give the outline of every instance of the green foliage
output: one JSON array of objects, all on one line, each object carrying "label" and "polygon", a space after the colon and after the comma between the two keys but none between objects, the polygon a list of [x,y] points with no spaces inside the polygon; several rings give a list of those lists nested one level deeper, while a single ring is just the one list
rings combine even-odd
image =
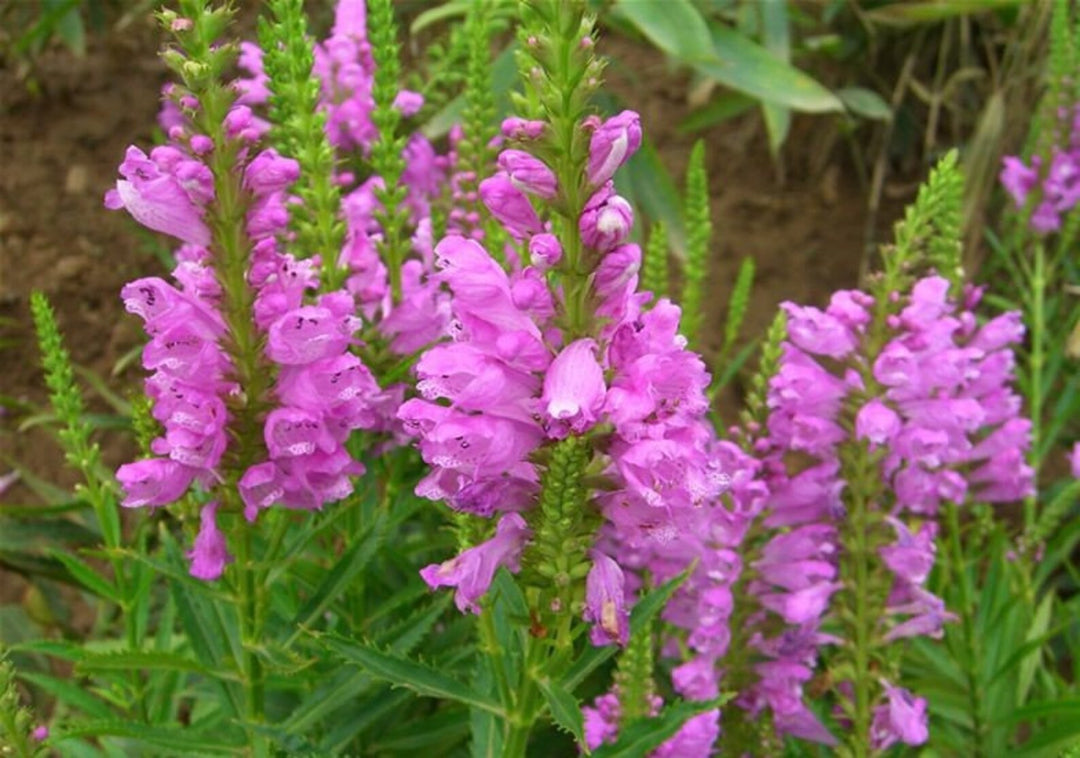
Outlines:
[{"label": "green foliage", "polygon": [[685,223],[687,231],[687,252],[681,303],[683,311],[682,330],[692,346],[699,346],[700,340],[699,330],[702,319],[703,295],[709,269],[712,229],[708,177],[705,165],[704,141],[699,140],[695,144],[690,156],[686,178]]},{"label": "green foliage", "polygon": [[709,397],[714,399],[718,392],[733,379],[752,354],[756,344],[752,342],[733,354],[734,347],[740,335],[743,323],[749,304],[754,281],[755,269],[754,258],[746,257],[741,262],[731,294],[724,325],[724,336],[722,346],[713,359],[712,382],[709,389]]},{"label": "green foliage", "polygon": [[83,475],[85,483],[76,488],[76,496],[85,496],[95,511],[106,543],[109,547],[116,548],[120,543],[120,525],[112,483],[101,476],[101,459],[99,447],[91,438],[91,432],[81,391],[76,384],[70,356],[64,345],[54,313],[46,297],[41,292],[33,292],[31,298],[31,309],[41,352],[46,384],[50,393],[50,401],[61,427],[57,434],[67,461]]},{"label": "green foliage", "polygon": [[35,727],[35,715],[22,704],[17,687],[14,668],[8,659],[7,651],[0,646],[0,748],[4,753],[26,758],[47,754],[47,747],[34,739],[32,735]]},{"label": "green foliage", "polygon": [[587,554],[592,545],[599,519],[595,510],[588,501],[589,491],[583,480],[591,458],[591,450],[586,440],[576,436],[570,436],[553,446],[541,480],[540,502],[527,516],[533,531],[533,539],[522,559],[523,582],[526,586],[530,606],[537,620],[553,630],[558,629],[556,645],[570,645],[569,632],[570,621],[583,608],[585,578],[591,564]]},{"label": "green foliage", "polygon": [[57,39],[76,56],[85,56],[86,44],[87,20],[91,29],[99,28],[103,23],[106,4],[103,0],[42,0],[36,3],[25,3],[13,2],[0,9],[0,21],[4,31],[0,36],[0,60],[23,58],[31,60],[42,52],[49,42]]},{"label": "green foliage", "polygon": [[657,221],[651,228],[644,254],[641,277],[641,289],[652,292],[656,300],[668,297],[669,287],[669,246],[666,229],[662,222]]},{"label": "green foliage", "polygon": [[401,154],[406,142],[398,133],[401,116],[394,103],[400,87],[401,66],[398,54],[397,28],[392,0],[374,0],[368,5],[369,22],[368,29],[375,69],[372,91],[375,106],[371,117],[379,135],[371,149],[371,163],[373,171],[383,178],[384,186],[375,193],[382,206],[376,216],[383,230],[380,252],[389,272],[393,301],[401,301],[401,266],[407,253],[408,243],[405,233],[408,211],[404,203],[408,190],[401,180],[405,162]]},{"label": "green foliage", "polygon": [[[337,216],[341,193],[334,182],[335,156],[325,132],[325,113],[319,108],[320,82],[311,73],[314,60],[312,41],[308,33],[302,0],[274,0],[267,6],[273,21],[264,16],[259,18],[259,40],[270,91],[271,141],[281,154],[296,159],[300,165],[300,179],[291,189],[303,202],[289,205],[291,225],[296,235],[286,246],[299,259],[309,257],[318,251],[337,251],[341,249],[345,232],[343,223]],[[334,265],[335,258],[324,254],[325,264],[321,281],[323,291],[333,291],[340,288],[348,269]]]},{"label": "green foliage", "polygon": [[463,30],[468,46],[464,95],[465,107],[462,113],[463,136],[456,147],[460,164],[467,174],[460,187],[464,200],[461,207],[467,217],[470,211],[483,221],[480,225],[484,231],[485,247],[505,268],[505,253],[506,233],[480,200],[478,189],[481,180],[492,173],[495,159],[492,141],[497,134],[494,76],[491,58],[491,47],[494,28],[494,3],[490,0],[482,0],[472,3],[467,13]]},{"label": "green foliage", "polygon": [[883,250],[884,272],[875,289],[877,296],[878,322],[883,323],[881,316],[888,306],[889,293],[906,291],[921,268],[932,267],[941,275],[949,279],[955,292],[964,279],[961,258],[961,210],[963,198],[963,178],[958,165],[958,153],[954,150],[946,154],[930,173],[928,179],[920,188],[915,201],[905,209],[904,219],[895,226],[895,243]]},{"label": "green foliage", "polygon": [[616,673],[613,679],[618,690],[621,711],[620,718],[620,726],[625,727],[641,719],[651,715],[656,688],[654,677],[654,640],[653,625],[649,624],[636,635],[631,637],[626,647],[618,656]]}]

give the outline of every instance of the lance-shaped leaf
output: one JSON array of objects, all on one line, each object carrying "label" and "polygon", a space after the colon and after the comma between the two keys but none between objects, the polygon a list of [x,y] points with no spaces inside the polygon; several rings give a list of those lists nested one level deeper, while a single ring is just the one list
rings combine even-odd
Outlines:
[{"label": "lance-shaped leaf", "polygon": [[375,677],[386,681],[393,686],[411,689],[421,696],[452,700],[473,708],[478,708],[503,716],[503,711],[495,700],[479,693],[469,686],[425,664],[388,653],[368,644],[355,642],[336,635],[320,635],[316,638],[328,650],[347,662],[362,668]]}]

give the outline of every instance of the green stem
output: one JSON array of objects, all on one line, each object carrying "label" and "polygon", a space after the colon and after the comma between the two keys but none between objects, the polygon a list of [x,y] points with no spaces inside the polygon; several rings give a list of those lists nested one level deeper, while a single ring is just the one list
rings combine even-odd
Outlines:
[{"label": "green stem", "polygon": [[481,615],[479,627],[483,648],[491,662],[493,673],[503,707],[509,711],[514,705],[515,695],[511,688],[504,660],[504,651],[499,643],[494,624],[494,615],[490,607],[484,607]]},{"label": "green stem", "polygon": [[[1031,279],[1029,317],[1031,324],[1031,350],[1029,362],[1029,380],[1028,393],[1032,426],[1033,449],[1037,452],[1032,456],[1033,480],[1034,487],[1037,492],[1041,461],[1038,452],[1042,449],[1043,407],[1044,402],[1043,373],[1046,359],[1045,350],[1046,330],[1045,293],[1047,284],[1045,250],[1041,243],[1036,243],[1034,254],[1034,268]],[[1029,532],[1033,529],[1037,516],[1037,499],[1033,496],[1026,499],[1024,505],[1024,522],[1025,532]]]},{"label": "green stem", "polygon": [[545,672],[544,659],[545,643],[530,636],[527,639],[523,680],[518,695],[516,707],[509,712],[506,737],[504,743],[503,758],[525,758],[531,732],[539,713],[539,692],[535,682],[537,672]]},{"label": "green stem", "polygon": [[960,597],[959,610],[963,645],[966,654],[962,663],[963,673],[967,683],[968,704],[972,735],[971,755],[976,758],[988,755],[985,744],[987,726],[982,717],[982,705],[981,684],[978,677],[979,663],[982,659],[980,642],[975,629],[973,590],[961,538],[958,508],[954,503],[947,503],[945,509],[949,538],[948,543],[949,561]]},{"label": "green stem", "polygon": [[255,650],[261,639],[261,627],[260,596],[257,573],[252,558],[253,532],[246,528],[238,546],[237,565],[241,631],[241,648],[240,659],[237,663],[243,679],[245,694],[245,714],[248,724],[248,738],[252,756],[266,756],[270,754],[267,739],[253,728],[264,721],[264,670]]},{"label": "green stem", "polygon": [[865,758],[871,754],[869,739],[872,714],[873,677],[871,648],[876,615],[871,607],[871,589],[870,585],[872,552],[871,517],[870,508],[878,472],[866,447],[860,443],[854,452],[854,470],[846,532],[843,542],[846,549],[844,579],[853,595],[853,609],[848,637],[852,646],[852,672],[854,696],[853,725],[848,737],[848,744],[855,758]]}]

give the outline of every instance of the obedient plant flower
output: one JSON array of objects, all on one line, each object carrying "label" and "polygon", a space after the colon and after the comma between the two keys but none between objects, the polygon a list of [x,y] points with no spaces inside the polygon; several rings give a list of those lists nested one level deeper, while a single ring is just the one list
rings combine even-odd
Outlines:
[{"label": "obedient plant flower", "polygon": [[530,531],[523,518],[514,512],[501,517],[493,539],[465,551],[458,556],[444,563],[431,565],[421,571],[421,575],[430,587],[451,586],[456,588],[455,602],[459,610],[480,613],[478,600],[488,589],[498,568],[503,565],[512,571],[518,571],[521,553]]},{"label": "obedient plant flower", "polygon": [[612,178],[619,167],[640,148],[642,137],[639,114],[626,110],[596,125],[591,137],[587,175],[590,184],[594,187],[601,187]]},{"label": "obedient plant flower", "polygon": [[[1020,401],[1008,386],[1013,364],[1012,348],[1023,336],[1017,314],[1004,314],[979,326],[973,313],[980,292],[969,289],[960,304],[950,297],[950,282],[936,275],[915,281],[909,294],[897,295],[874,354],[870,333],[876,299],[857,291],[837,293],[825,310],[785,303],[789,341],[782,346],[778,370],[769,384],[767,434],[754,447],[762,456],[770,498],[759,523],[766,529],[785,528],[762,543],[746,595],[768,613],[750,617],[752,626],[761,625],[749,641],[759,660],[753,667],[758,679],[736,702],[754,715],[767,706],[778,732],[826,743],[835,741],[803,703],[802,690],[813,674],[818,646],[842,641],[821,632],[837,592],[855,592],[844,552],[857,551],[891,579],[888,597],[874,599],[873,630],[879,645],[915,635],[938,637],[952,616],[925,585],[934,563],[937,513],[943,500],[961,504],[970,497],[991,502],[1018,500],[1031,493],[1031,471],[1022,458],[1029,441],[1030,423],[1019,417]],[[889,704],[875,707],[871,741],[880,748],[901,740],[911,746],[925,741],[925,702],[898,688],[883,685],[879,692]],[[867,498],[858,522],[870,524],[865,533],[852,531],[848,497]],[[812,463],[792,476],[784,458],[793,449],[812,457]],[[878,483],[846,478],[866,465],[877,471]],[[859,455],[874,455],[876,463],[856,464]],[[873,540],[865,546],[851,546],[853,539]],[[850,490],[871,486],[876,494]],[[841,420],[854,419],[854,429]]]},{"label": "obedient plant flower", "polygon": [[[202,508],[201,527],[191,554],[193,576],[216,580],[229,560],[226,538],[216,524],[223,514],[241,509],[249,521],[272,504],[313,510],[352,493],[352,478],[364,470],[344,448],[352,430],[376,428],[383,420],[377,408],[381,392],[367,368],[350,352],[360,325],[353,296],[345,290],[312,296],[320,283],[319,258],[302,261],[283,251],[279,242],[286,234],[289,217],[287,191],[299,176],[299,164],[271,149],[258,149],[268,127],[246,104],[215,102],[203,108],[190,94],[179,93],[183,121],[170,126],[171,143],[146,155],[132,147],[120,169],[123,178],[105,200],[109,207],[124,207],[142,224],[187,242],[177,253],[176,287],[158,278],[140,279],[123,288],[126,309],[142,317],[150,340],[143,353],[143,366],[154,372],[145,385],[163,433],[149,447],[156,457],[121,466],[117,473],[128,506],[166,506],[182,498],[192,486],[221,496]],[[240,230],[229,230],[215,203],[222,186],[245,211]],[[218,123],[209,122],[201,113],[212,107],[225,115]],[[248,87],[242,97],[251,103],[259,98],[258,87]],[[249,47],[244,65],[256,67],[257,57]],[[206,218],[218,219],[213,236]]]},{"label": "obedient plant flower", "polygon": [[206,166],[174,148],[165,146],[154,149],[149,157],[137,147],[131,146],[118,170],[124,179],[117,181],[116,188],[106,193],[105,206],[113,210],[124,208],[140,223],[149,228],[195,245],[206,246],[210,240],[210,233],[202,218],[201,207],[213,194],[212,179],[206,175]]}]

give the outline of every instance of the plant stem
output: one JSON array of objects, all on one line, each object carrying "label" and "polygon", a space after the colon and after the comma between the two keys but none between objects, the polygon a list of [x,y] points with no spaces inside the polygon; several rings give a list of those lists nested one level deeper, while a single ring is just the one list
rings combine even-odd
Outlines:
[{"label": "plant stem", "polygon": [[507,723],[507,732],[503,752],[503,758],[525,758],[530,735],[538,714],[537,700],[538,690],[535,683],[537,672],[547,671],[543,661],[544,643],[529,635],[527,639],[524,669],[521,687],[518,693],[517,706],[510,711]]},{"label": "plant stem", "polygon": [[263,723],[264,717],[264,671],[255,649],[261,638],[260,596],[257,573],[252,560],[252,530],[246,529],[239,541],[237,565],[241,631],[241,653],[238,667],[242,675],[245,691],[245,715],[248,723],[249,743],[252,756],[269,756],[269,747],[265,738],[254,729],[254,725]]},{"label": "plant stem", "polygon": [[982,718],[982,700],[977,661],[981,661],[981,648],[975,629],[973,594],[961,537],[958,507],[953,503],[947,503],[945,507],[949,535],[948,546],[950,567],[960,596],[959,610],[963,646],[966,652],[963,664],[963,672],[967,682],[969,716],[971,720],[972,742],[972,758],[980,758],[987,754],[984,743],[987,727]]},{"label": "plant stem", "polygon": [[[1043,394],[1043,370],[1046,358],[1045,353],[1046,327],[1045,314],[1046,266],[1044,245],[1036,243],[1034,254],[1034,269],[1031,276],[1030,305],[1031,340],[1032,344],[1029,362],[1029,374],[1028,391],[1034,455],[1031,462],[1033,470],[1033,487],[1037,492],[1041,460],[1044,392]],[[1025,534],[1033,529],[1037,515],[1037,499],[1033,496],[1026,499],[1024,505],[1024,522]]]},{"label": "plant stem", "polygon": [[852,655],[854,700],[853,724],[847,741],[855,758],[865,758],[870,755],[869,738],[872,714],[871,709],[871,645],[875,617],[871,611],[870,602],[871,519],[870,510],[876,471],[866,447],[860,444],[853,450],[855,475],[852,479],[850,506],[843,543],[847,551],[844,562],[847,566],[844,578],[853,594],[854,608],[849,638],[853,647]]}]

